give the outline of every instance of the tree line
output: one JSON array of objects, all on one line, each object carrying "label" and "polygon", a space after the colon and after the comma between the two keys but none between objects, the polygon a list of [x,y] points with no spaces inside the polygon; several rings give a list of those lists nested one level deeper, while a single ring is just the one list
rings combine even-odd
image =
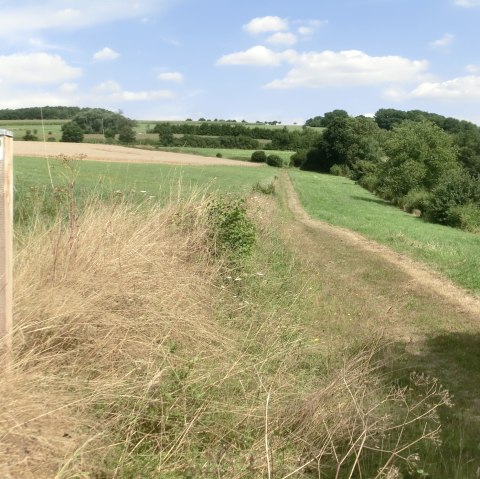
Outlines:
[{"label": "tree line", "polygon": [[480,129],[472,123],[416,110],[408,112],[391,109],[380,109],[372,119],[363,116],[351,117],[341,109],[318,118],[327,119],[324,133],[313,148],[302,152],[302,169],[326,172],[351,178],[370,191],[410,212],[417,210],[426,220],[474,231],[480,231]]},{"label": "tree line", "polygon": [[71,119],[80,112],[85,109],[80,107],[58,106],[47,106],[43,107],[33,107],[14,109],[0,109],[0,120],[41,120],[42,118],[45,120],[67,120]]},{"label": "tree line", "polygon": [[[279,150],[294,150],[311,148],[318,140],[321,133],[315,129],[306,128],[299,130],[290,130],[285,127],[281,129],[272,129],[257,127],[251,128],[243,125],[212,122],[204,122],[199,125],[184,123],[175,123],[164,122],[156,124],[150,132],[159,134],[159,144],[166,147],[175,146],[185,146],[194,147],[256,149],[261,148]],[[269,142],[263,144],[258,140],[268,140]]]}]

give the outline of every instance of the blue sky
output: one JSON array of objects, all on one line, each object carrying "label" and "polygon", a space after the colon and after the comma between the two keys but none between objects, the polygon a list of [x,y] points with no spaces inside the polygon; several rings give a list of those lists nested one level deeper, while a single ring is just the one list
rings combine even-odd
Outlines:
[{"label": "blue sky", "polygon": [[353,115],[373,113],[380,108],[421,109],[480,123],[480,0],[129,0],[45,0],[41,1],[0,0],[0,108],[52,105],[97,106],[122,111],[128,116],[138,119],[159,119],[212,118],[258,120],[279,120],[285,123],[300,122],[336,108],[343,108]]}]

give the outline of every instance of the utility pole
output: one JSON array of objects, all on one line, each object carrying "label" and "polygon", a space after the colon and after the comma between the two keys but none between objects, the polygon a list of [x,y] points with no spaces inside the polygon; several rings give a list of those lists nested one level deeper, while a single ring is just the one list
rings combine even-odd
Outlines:
[{"label": "utility pole", "polygon": [[13,305],[13,136],[12,132],[6,130],[0,129],[0,353],[5,359],[4,367],[8,367],[11,361],[12,347]]}]

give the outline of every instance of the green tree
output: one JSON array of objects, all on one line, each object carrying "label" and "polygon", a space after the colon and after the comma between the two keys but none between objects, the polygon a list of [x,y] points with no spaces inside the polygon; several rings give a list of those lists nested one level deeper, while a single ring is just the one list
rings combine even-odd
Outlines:
[{"label": "green tree", "polygon": [[431,122],[415,122],[407,120],[394,127],[385,143],[385,151],[388,159],[383,163],[379,172],[379,190],[385,198],[398,202],[412,189],[431,191],[438,183],[440,178],[447,173],[452,172],[460,168],[457,158],[457,149],[453,144],[452,138],[440,128]]},{"label": "green tree", "polygon": [[84,134],[82,129],[76,122],[70,121],[62,126],[62,133],[61,142],[70,142],[79,143],[83,142]]},{"label": "green tree", "polygon": [[133,130],[132,126],[126,125],[125,125],[120,128],[118,138],[120,142],[126,144],[130,144],[134,143],[136,139],[136,135],[134,130]]}]

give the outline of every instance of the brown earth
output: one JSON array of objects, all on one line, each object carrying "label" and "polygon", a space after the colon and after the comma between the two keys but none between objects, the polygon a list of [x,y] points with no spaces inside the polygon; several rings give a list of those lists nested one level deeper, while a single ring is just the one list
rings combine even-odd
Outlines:
[{"label": "brown earth", "polygon": [[45,142],[14,141],[14,156],[42,157],[54,157],[60,155],[66,155],[70,156],[81,155],[86,155],[86,160],[129,163],[156,163],[180,165],[197,165],[201,166],[210,165],[244,166],[255,167],[261,166],[259,164],[241,161],[212,157],[207,157],[189,154],[146,150],[113,145],[81,143]]}]

